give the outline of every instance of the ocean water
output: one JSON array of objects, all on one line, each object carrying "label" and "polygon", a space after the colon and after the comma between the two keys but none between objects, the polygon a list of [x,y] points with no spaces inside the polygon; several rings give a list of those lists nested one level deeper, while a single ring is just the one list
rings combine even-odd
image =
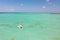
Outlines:
[{"label": "ocean water", "polygon": [[[60,40],[60,14],[56,14],[42,13],[33,13],[27,12],[29,13],[25,12],[26,13],[22,12],[0,12],[0,40]],[[17,26],[19,25],[23,25],[23,28],[21,29],[20,30]]]}]

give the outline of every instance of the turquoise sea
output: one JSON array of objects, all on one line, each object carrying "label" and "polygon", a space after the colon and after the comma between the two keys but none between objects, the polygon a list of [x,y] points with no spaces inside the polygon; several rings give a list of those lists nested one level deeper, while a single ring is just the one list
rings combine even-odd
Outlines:
[{"label": "turquoise sea", "polygon": [[[56,14],[44,13],[40,13],[36,12],[38,13],[28,12],[0,12],[0,40],[60,40],[60,14]],[[21,29],[20,30],[17,26],[19,25],[23,25],[23,28]]]}]

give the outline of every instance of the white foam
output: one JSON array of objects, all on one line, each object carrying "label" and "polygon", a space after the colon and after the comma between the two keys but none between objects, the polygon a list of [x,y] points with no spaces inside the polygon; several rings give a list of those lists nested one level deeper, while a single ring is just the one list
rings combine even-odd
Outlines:
[{"label": "white foam", "polygon": [[20,29],[22,29],[24,27],[21,25],[16,26]]}]

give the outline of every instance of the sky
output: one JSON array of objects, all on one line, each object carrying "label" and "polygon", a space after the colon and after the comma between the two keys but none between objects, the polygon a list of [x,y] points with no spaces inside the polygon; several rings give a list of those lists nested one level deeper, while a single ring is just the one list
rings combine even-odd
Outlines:
[{"label": "sky", "polygon": [[0,12],[60,12],[60,0],[0,0]]}]

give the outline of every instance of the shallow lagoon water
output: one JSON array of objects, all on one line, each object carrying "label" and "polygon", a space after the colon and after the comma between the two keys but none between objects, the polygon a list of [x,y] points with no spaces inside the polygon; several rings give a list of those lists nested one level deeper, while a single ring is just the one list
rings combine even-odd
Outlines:
[{"label": "shallow lagoon water", "polygon": [[[45,14],[47,13],[43,14],[42,13],[40,14],[34,13],[36,14],[32,13],[31,14],[29,13],[22,13],[24,14],[21,13],[17,14],[18,12],[15,13],[15,14],[12,12],[8,13],[3,14],[5,13],[1,14],[0,15],[0,40],[60,40],[60,14]],[[23,25],[23,28],[21,29],[20,30],[17,26],[19,25]]]}]

